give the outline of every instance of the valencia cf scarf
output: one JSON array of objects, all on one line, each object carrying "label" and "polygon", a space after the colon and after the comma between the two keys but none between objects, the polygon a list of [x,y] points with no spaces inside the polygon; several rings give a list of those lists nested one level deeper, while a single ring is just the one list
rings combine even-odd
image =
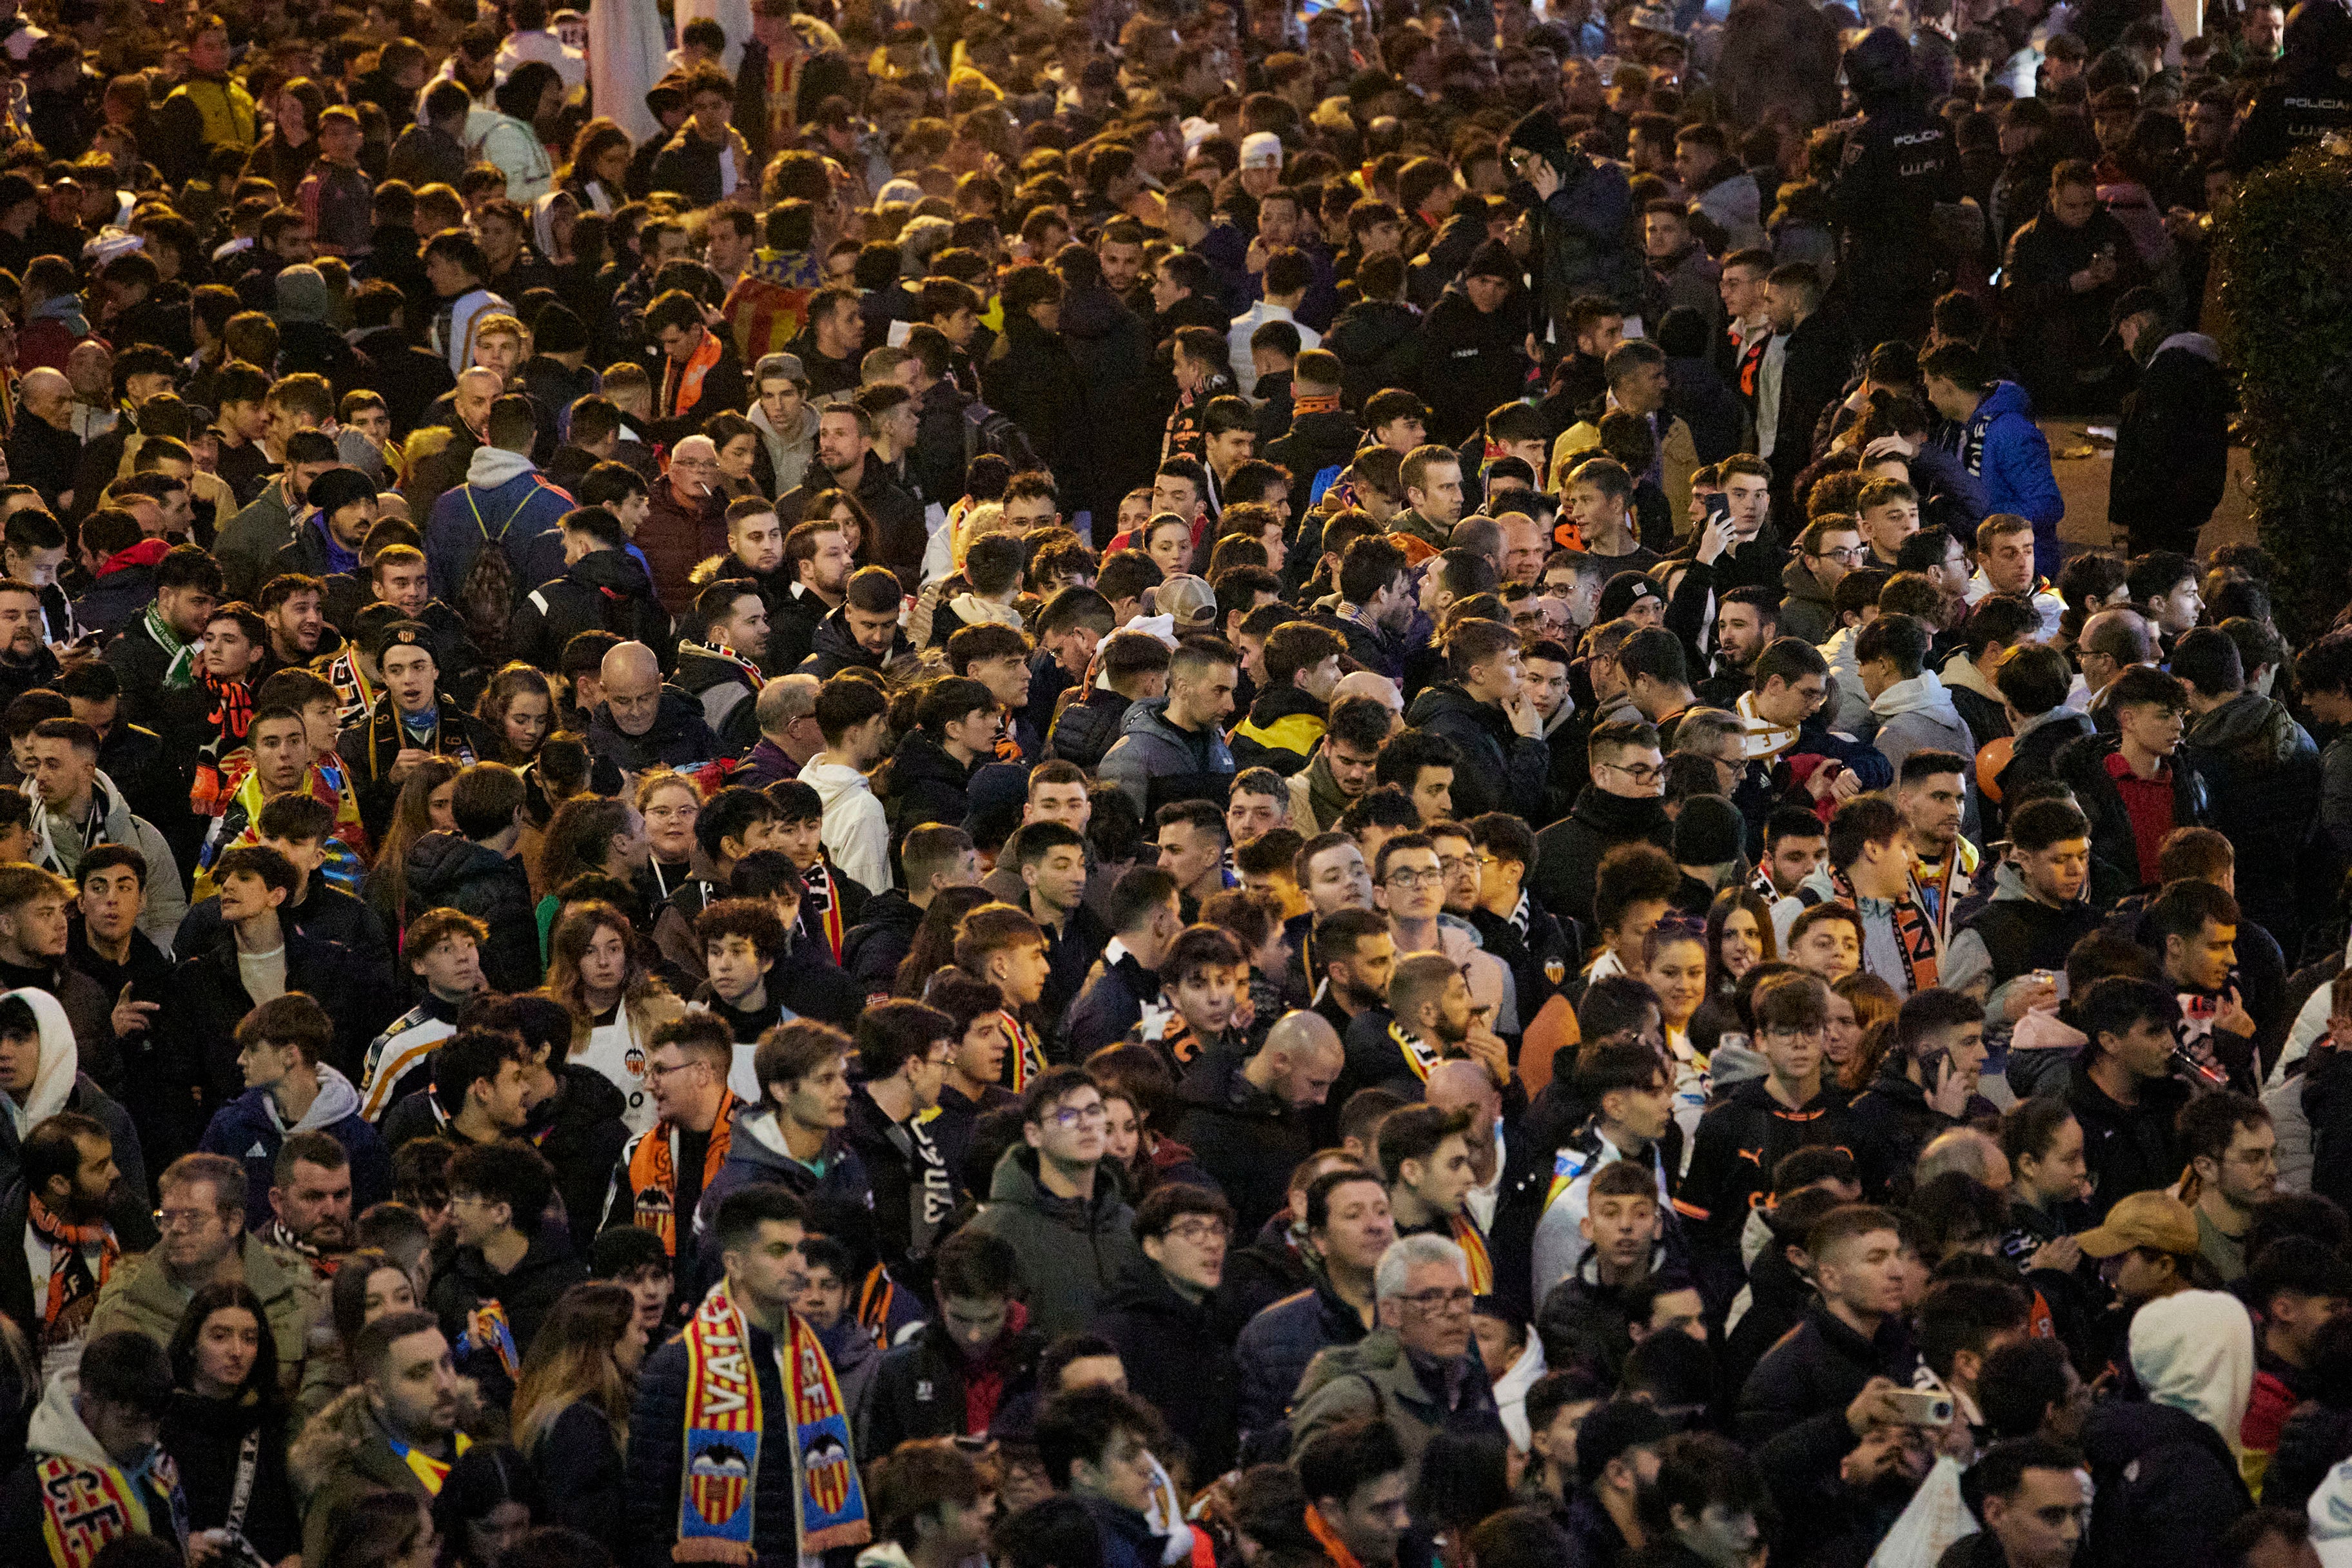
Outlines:
[{"label": "valencia cf scarf", "polygon": [[[1906,994],[1914,994],[1937,985],[1940,949],[1936,927],[1919,906],[1907,895],[1892,905],[1895,933],[1908,983]],[[1859,900],[1845,874],[1831,868],[1830,876],[1834,900],[1860,915]]]},{"label": "valencia cf scarf", "polygon": [[1981,860],[1978,851],[1967,838],[1958,837],[1948,854],[1929,871],[1924,871],[1924,863],[1915,863],[1910,874],[1910,900],[1927,916],[1935,929],[1939,942],[1948,945],[1951,938],[1953,909],[1956,901],[1951,893],[1955,876],[1972,879]]},{"label": "valencia cf scarf", "polygon": [[1045,1072],[1047,1065],[1041,1047],[1031,1032],[1013,1011],[1008,1009],[1000,1011],[999,1016],[1013,1047],[1008,1053],[1008,1069],[1012,1076],[1012,1089],[1016,1094],[1025,1094],[1029,1079]]},{"label": "valencia cf scarf", "polygon": [[806,928],[812,911],[818,916],[817,923],[836,965],[840,964],[845,933],[839,897],[834,886],[829,865],[822,858],[803,875],[803,897],[801,923]]},{"label": "valencia cf scarf", "polygon": [[1432,1052],[1413,1035],[1403,1029],[1400,1024],[1391,1022],[1389,1027],[1389,1037],[1400,1052],[1407,1068],[1417,1079],[1425,1083],[1431,1070],[1444,1058]]},{"label": "valencia cf scarf", "polygon": [[1492,1294],[1494,1287],[1493,1267],[1486,1241],[1475,1222],[1467,1212],[1453,1216],[1451,1222],[1452,1237],[1465,1253],[1468,1270],[1468,1283],[1475,1295],[1483,1297]]},{"label": "valencia cf scarf", "polygon": [[[41,1504],[42,1535],[48,1550],[47,1561],[68,1568],[89,1568],[107,1544],[124,1536],[154,1535],[181,1548],[188,1536],[187,1503],[170,1455],[157,1448],[142,1472],[129,1475],[118,1466],[60,1454],[46,1454],[37,1458],[35,1492]],[[150,1499],[163,1501],[170,1512],[168,1520],[155,1519]]]},{"label": "valencia cf scarf", "polygon": [[[660,1236],[666,1254],[675,1258],[677,1249],[677,1216],[674,1211],[677,1190],[675,1128],[665,1120],[638,1138],[627,1160],[627,1177],[635,1224]],[[703,1190],[710,1191],[731,1147],[732,1117],[740,1103],[731,1091],[723,1089],[718,1117],[711,1129],[703,1165]]]},{"label": "valencia cf scarf", "polygon": [[[684,1419],[685,1457],[673,1562],[750,1564],[756,1561],[754,1525],[762,1442],[770,1435],[748,1322],[723,1281],[707,1295],[683,1334],[688,1358],[688,1386]],[[870,1532],[841,1395],[833,1370],[812,1328],[793,1313],[778,1356],[790,1412],[772,1430],[791,1437],[786,1459],[797,1471],[795,1534],[801,1552],[811,1555],[867,1542]]]},{"label": "valencia cf scarf", "polygon": [[[53,1212],[38,1195],[28,1198],[29,1229],[50,1249],[50,1265],[45,1301],[41,1303],[40,1339],[43,1346],[68,1343],[81,1334],[94,1313],[100,1292],[121,1252],[111,1227],[102,1221],[82,1226],[72,1225]],[[100,1256],[94,1273],[83,1253],[95,1247]]]}]

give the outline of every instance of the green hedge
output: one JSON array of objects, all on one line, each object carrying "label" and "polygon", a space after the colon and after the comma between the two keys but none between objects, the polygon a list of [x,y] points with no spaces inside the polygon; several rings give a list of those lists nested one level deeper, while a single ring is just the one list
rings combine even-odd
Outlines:
[{"label": "green hedge", "polygon": [[2352,161],[2312,147],[2248,177],[2219,227],[2216,258],[2225,342],[2239,374],[2244,431],[2251,446],[2254,513],[2263,543],[2278,559],[2277,605],[2284,629],[2298,640],[2323,627],[2346,600],[2352,553]]}]

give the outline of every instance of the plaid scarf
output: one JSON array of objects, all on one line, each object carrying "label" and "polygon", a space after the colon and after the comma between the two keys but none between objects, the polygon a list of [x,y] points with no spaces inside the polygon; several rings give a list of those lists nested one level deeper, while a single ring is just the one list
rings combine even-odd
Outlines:
[{"label": "plaid scarf", "polygon": [[[32,1232],[49,1246],[51,1265],[42,1315],[41,1340],[44,1347],[70,1342],[85,1330],[96,1308],[99,1293],[121,1254],[112,1229],[102,1219],[88,1225],[72,1225],[52,1211],[38,1195],[29,1197],[28,1218]],[[85,1251],[95,1247],[100,1254],[94,1276]]]}]

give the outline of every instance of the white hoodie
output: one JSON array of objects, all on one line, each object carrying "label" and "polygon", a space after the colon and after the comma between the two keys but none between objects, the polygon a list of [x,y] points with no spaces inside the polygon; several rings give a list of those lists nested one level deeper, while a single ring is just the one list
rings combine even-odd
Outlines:
[{"label": "white hoodie", "polygon": [[79,1073],[79,1052],[69,1022],[58,1000],[47,991],[29,988],[5,993],[25,1001],[32,1010],[39,1027],[40,1058],[32,1088],[21,1107],[11,1096],[0,1093],[0,1107],[8,1115],[19,1140],[37,1123],[66,1109]]},{"label": "white hoodie", "polygon": [[2222,1291],[2188,1290],[2147,1302],[2134,1314],[2128,1333],[2131,1367],[2153,1403],[2168,1405],[2196,1416],[2221,1436],[2233,1453],[2238,1451],[2241,1425],[2251,1395],[2255,1370],[2253,1331],[2246,1308],[2233,1296]]},{"label": "white hoodie", "polygon": [[824,806],[821,842],[836,867],[870,891],[877,892],[895,886],[888,856],[889,834],[883,806],[872,791],[866,776],[848,764],[828,762],[821,755],[803,765],[799,778],[816,791]]}]

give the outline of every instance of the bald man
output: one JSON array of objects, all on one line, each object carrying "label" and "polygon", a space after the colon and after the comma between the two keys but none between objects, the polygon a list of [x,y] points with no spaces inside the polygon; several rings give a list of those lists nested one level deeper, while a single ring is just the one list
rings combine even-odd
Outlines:
[{"label": "bald man", "polygon": [[700,705],[680,689],[663,684],[656,655],[640,641],[617,644],[604,656],[598,674],[604,700],[592,712],[586,739],[593,756],[626,773],[638,773],[657,765],[683,767],[716,760],[728,752],[704,720]]},{"label": "bald man", "polygon": [[2102,731],[2114,731],[2117,721],[2105,701],[2108,688],[2122,670],[2134,665],[2156,663],[2159,649],[2155,629],[2137,610],[2126,606],[2114,606],[2094,613],[2085,621],[2076,643],[2081,684],[2070,697],[2068,704],[2087,713]]},{"label": "bald man", "polygon": [[71,430],[74,396],[69,380],[58,370],[44,367],[26,371],[20,383],[22,406],[28,418],[20,418],[6,441],[5,453],[10,477],[16,482],[32,485],[54,513],[61,516],[72,499],[74,474],[82,445]]},{"label": "bald man", "polygon": [[732,780],[758,789],[781,779],[796,778],[803,766],[824,748],[823,738],[814,718],[814,708],[822,683],[813,675],[794,673],[765,681],[755,702],[754,716],[762,738],[746,758],[746,773]]},{"label": "bald man", "polygon": [[1345,674],[1334,689],[1331,700],[1332,707],[1350,697],[1370,697],[1379,700],[1394,714],[1402,716],[1403,701],[1399,682],[1389,677],[1370,670],[1360,670]]},{"label": "bald man", "polygon": [[1473,1060],[1459,1058],[1442,1061],[1432,1068],[1424,1088],[1425,1102],[1444,1110],[1466,1110],[1471,1117],[1465,1134],[1475,1180],[1464,1204],[1484,1234],[1491,1229],[1499,1187],[1505,1141],[1502,1124],[1503,1109],[1501,1092],[1484,1066]]},{"label": "bald man", "polygon": [[1287,1183],[1293,1168],[1318,1147],[1312,1125],[1339,1073],[1345,1055],[1333,1026],[1316,1013],[1292,1010],[1275,1022],[1256,1054],[1244,1056],[1239,1049],[1209,1049],[1195,1062],[1180,1087],[1185,1110],[1175,1133],[1235,1207],[1238,1242],[1244,1246],[1288,1202]]}]

